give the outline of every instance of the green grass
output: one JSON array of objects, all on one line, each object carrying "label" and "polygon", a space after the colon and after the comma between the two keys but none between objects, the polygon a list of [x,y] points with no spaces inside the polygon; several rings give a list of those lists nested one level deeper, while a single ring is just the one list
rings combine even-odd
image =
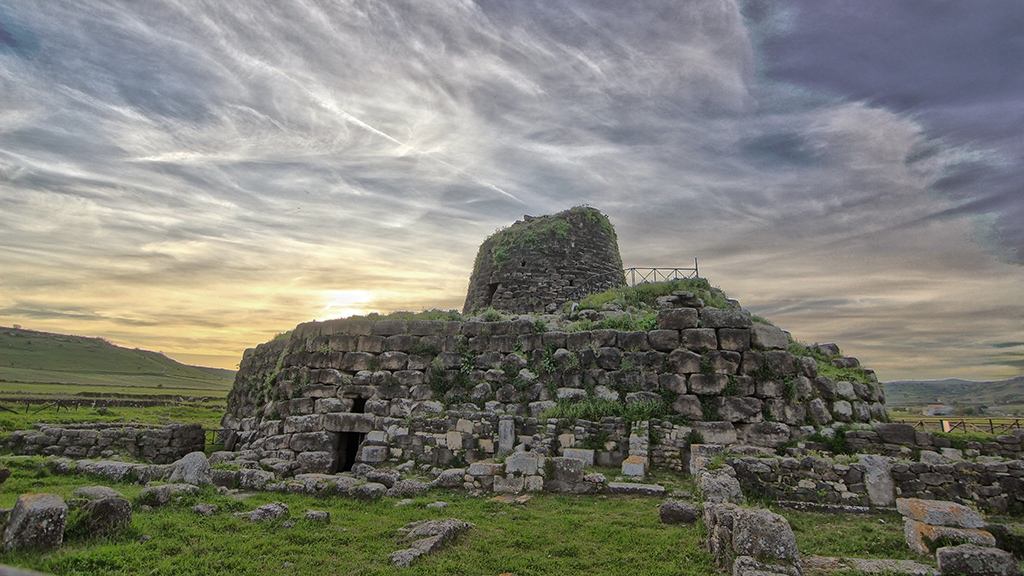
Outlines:
[{"label": "green grass", "polygon": [[693,293],[704,301],[705,305],[718,308],[725,308],[727,304],[727,296],[723,291],[713,286],[703,277],[693,279],[682,279],[663,282],[640,284],[633,287],[615,289],[587,296],[579,304],[579,309],[600,309],[604,304],[616,302],[623,306],[646,307],[651,308],[656,306],[658,297],[669,295],[676,291],[687,291]]},{"label": "green grass", "polygon": [[81,393],[176,394],[195,396],[226,396],[233,382],[234,371],[184,365],[156,352],[118,347],[100,339],[2,327],[0,331],[0,393],[7,395],[32,395],[36,394],[73,395]]},{"label": "green grass", "polygon": [[884,558],[900,560],[912,560],[929,563],[927,559],[910,550],[904,539],[902,518],[897,512],[848,515],[791,511],[786,509],[773,510],[788,519],[796,537],[798,548],[802,554],[814,554],[824,556],[856,558]]},{"label": "green grass", "polygon": [[70,410],[62,408],[58,410],[43,404],[33,404],[26,412],[24,404],[5,403],[6,407],[13,409],[18,413],[0,411],[0,435],[11,431],[31,428],[38,423],[61,425],[87,423],[128,423],[167,424],[172,422],[185,423],[198,423],[207,428],[218,428],[225,411],[225,403],[221,400],[214,402],[183,404],[168,404],[146,407],[124,407],[94,408],[85,403],[77,409],[72,406]]},{"label": "green grass", "polygon": [[[60,551],[46,553],[28,552],[0,554],[0,563],[58,574],[360,574],[497,574],[510,571],[520,576],[562,573],[622,574],[716,574],[710,556],[702,549],[703,531],[700,526],[666,526],[659,523],[657,510],[660,500],[624,497],[583,497],[537,493],[526,505],[509,505],[451,492],[433,492],[408,506],[394,507],[394,498],[368,503],[342,498],[262,493],[240,500],[208,490],[169,507],[145,511],[136,509],[131,527],[119,537],[70,539]],[[410,568],[400,570],[390,567],[389,553],[408,546],[400,543],[398,529],[411,521],[455,516],[477,526],[438,554],[420,560]],[[15,472],[0,494],[0,506],[11,506],[22,491],[45,491],[70,497],[75,487],[97,483],[96,479],[83,476],[51,476],[34,471],[39,459],[3,460]],[[232,517],[231,512],[246,511],[276,499],[289,505],[296,526],[283,529],[278,522],[255,524]],[[302,517],[307,509],[328,510],[332,520],[329,525],[307,523]],[[188,508],[200,502],[216,503],[221,509],[212,517],[194,516]],[[115,485],[130,499],[142,488],[130,485]],[[440,499],[450,504],[446,510],[426,509],[425,504]],[[143,534],[153,538],[144,544],[138,541]]]}]

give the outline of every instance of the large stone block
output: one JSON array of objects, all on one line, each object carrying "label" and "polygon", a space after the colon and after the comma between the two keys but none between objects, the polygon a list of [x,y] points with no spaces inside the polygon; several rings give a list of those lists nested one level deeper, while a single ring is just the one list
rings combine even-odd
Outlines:
[{"label": "large stone block", "polygon": [[756,350],[786,350],[789,344],[789,339],[786,333],[781,329],[777,327],[758,323],[753,323],[750,329],[750,333],[751,347]]},{"label": "large stone block", "polygon": [[176,462],[175,461],[174,466],[168,481],[174,483],[181,482],[201,486],[212,484],[211,468],[208,460],[203,452],[191,452]]},{"label": "large stone block", "polygon": [[916,521],[908,517],[904,519],[904,530],[905,540],[908,546],[917,553],[925,555],[933,554],[938,543],[948,542],[970,544],[974,544],[979,546],[994,547],[996,543],[994,536],[985,530],[952,527],[948,526],[935,526]]},{"label": "large stone block", "polygon": [[509,475],[534,475],[537,473],[540,459],[535,453],[529,452],[517,452],[508,456],[505,460],[505,472]]},{"label": "large stone block", "polygon": [[916,446],[916,440],[915,429],[911,424],[889,423],[879,423],[874,426],[874,430],[878,435],[880,440],[885,443],[909,446]]},{"label": "large stone block", "polygon": [[658,311],[657,326],[659,330],[678,330],[698,327],[699,318],[698,311],[693,308],[675,308],[671,309],[663,309]]},{"label": "large stone block", "polygon": [[346,432],[367,433],[374,429],[375,416],[371,414],[348,413],[342,412],[340,413],[330,413],[322,415],[323,429],[332,432]]},{"label": "large stone block", "polygon": [[668,365],[669,371],[675,374],[696,374],[701,372],[701,356],[694,352],[687,350],[679,349],[670,353],[668,357]]},{"label": "large stone block", "polygon": [[718,421],[714,422],[693,422],[692,427],[703,439],[704,444],[712,444],[729,445],[737,443],[737,435],[736,430],[731,422],[723,421]]},{"label": "large stone block", "polygon": [[896,502],[897,511],[904,516],[913,520],[936,526],[945,526],[976,529],[985,527],[985,521],[978,512],[966,506],[952,502],[919,499],[915,498],[898,498]]},{"label": "large stone block", "polygon": [[790,428],[786,424],[779,422],[761,422],[749,425],[745,431],[745,440],[747,444],[772,448],[774,448],[790,440]]},{"label": "large stone block", "polygon": [[3,534],[4,550],[9,551],[27,548],[45,550],[59,548],[62,543],[68,515],[68,507],[61,496],[53,494],[22,494],[11,511]]},{"label": "large stone block", "polygon": [[758,422],[762,420],[762,401],[756,398],[748,397],[717,397],[712,400],[712,405],[722,420],[729,422]]},{"label": "large stone block", "polygon": [[1020,566],[1012,554],[1003,550],[966,544],[939,548],[936,552],[936,558],[940,573],[944,575],[975,576],[1021,576]]},{"label": "large stone block", "polygon": [[749,328],[752,324],[750,313],[744,310],[722,309],[706,307],[699,310],[699,314],[700,326],[704,328]]},{"label": "large stone block", "polygon": [[713,396],[722,394],[728,385],[729,381],[729,376],[722,374],[693,374],[688,379],[688,383],[689,391],[693,394],[700,395]]},{"label": "large stone block", "polygon": [[76,516],[76,524],[78,529],[90,535],[107,536],[113,535],[125,529],[132,523],[132,507],[130,502],[123,498],[103,498],[88,502],[79,510]]}]

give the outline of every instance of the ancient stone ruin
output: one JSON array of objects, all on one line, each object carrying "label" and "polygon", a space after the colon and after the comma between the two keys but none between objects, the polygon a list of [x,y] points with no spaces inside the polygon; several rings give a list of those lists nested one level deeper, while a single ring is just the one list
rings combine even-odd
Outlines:
[{"label": "ancient stone ruin", "polygon": [[[357,463],[378,464],[411,461],[441,467],[484,460],[526,447],[541,456],[564,456],[567,450],[591,449],[591,463],[621,467],[626,475],[642,476],[649,464],[682,470],[685,452],[694,433],[710,444],[748,444],[770,448],[809,435],[808,426],[885,420],[883,392],[870,370],[863,371],[866,382],[836,382],[820,374],[811,349],[791,353],[789,337],[780,328],[753,320],[749,312],[723,297],[712,307],[690,292],[660,298],[657,309],[594,311],[584,321],[565,314],[472,318],[456,321],[377,317],[357,317],[301,324],[288,335],[245,351],[223,422],[225,447],[289,473],[333,473],[352,469]],[[483,243],[466,307],[487,304],[506,311],[545,309],[550,299],[564,297],[583,276],[621,267],[615,238],[605,217],[592,208],[576,208],[560,214],[521,222]],[[560,404],[601,403],[653,407],[658,417],[634,421],[621,417],[562,419],[549,412]],[[836,346],[818,346],[813,353],[841,366],[859,368],[858,360],[840,355]],[[623,320],[641,318],[636,328],[599,328],[600,318]],[[493,293],[478,288],[496,283]],[[502,239],[513,230],[516,240]]]},{"label": "ancient stone ruin", "polygon": [[594,208],[578,206],[561,213],[538,217],[528,216],[486,239],[478,251],[463,310],[468,313],[488,308],[510,313],[537,313],[555,310],[564,303],[583,294],[597,292],[625,285],[622,273],[622,263],[614,230],[607,217]]}]

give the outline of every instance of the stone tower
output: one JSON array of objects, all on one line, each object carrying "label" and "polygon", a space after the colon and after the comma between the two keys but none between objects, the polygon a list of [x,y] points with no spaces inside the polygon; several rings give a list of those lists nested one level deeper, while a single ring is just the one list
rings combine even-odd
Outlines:
[{"label": "stone tower", "polygon": [[538,217],[528,216],[486,239],[480,247],[474,266],[463,310],[467,314],[490,307],[503,312],[516,314],[548,311],[582,295],[625,286],[616,235],[608,217],[592,207],[578,206],[556,214]]}]

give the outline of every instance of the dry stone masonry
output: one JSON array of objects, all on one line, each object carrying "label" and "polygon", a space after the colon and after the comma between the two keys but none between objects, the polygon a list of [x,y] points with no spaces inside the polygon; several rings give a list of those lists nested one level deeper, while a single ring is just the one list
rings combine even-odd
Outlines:
[{"label": "dry stone masonry", "polygon": [[579,206],[560,213],[539,217],[524,216],[524,220],[494,234],[481,245],[474,266],[464,307],[466,313],[491,307],[497,310],[513,313],[552,311],[579,294],[581,289],[597,292],[626,285],[622,274],[622,263],[614,230],[607,217],[594,208]]},{"label": "dry stone masonry", "polygon": [[204,428],[198,424],[175,424],[164,426],[137,424],[122,425],[102,424],[83,424],[65,427],[39,423],[34,430],[13,431],[7,438],[4,449],[18,455],[39,455],[63,457],[74,459],[85,458],[109,457],[116,454],[143,461],[161,464],[172,462],[191,452],[204,450],[206,441]]}]

